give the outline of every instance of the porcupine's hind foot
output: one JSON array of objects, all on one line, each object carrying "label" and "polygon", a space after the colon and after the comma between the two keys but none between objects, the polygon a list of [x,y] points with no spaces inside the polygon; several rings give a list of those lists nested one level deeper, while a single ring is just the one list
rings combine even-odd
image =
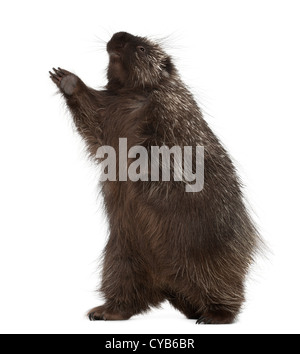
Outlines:
[{"label": "porcupine's hind foot", "polygon": [[225,307],[221,305],[210,305],[207,310],[203,312],[203,313],[197,321],[196,323],[199,324],[205,324],[209,325],[220,324],[230,324],[234,323],[239,311],[233,310],[235,311],[231,311],[223,308]]},{"label": "porcupine's hind foot", "polygon": [[91,322],[92,321],[122,321],[130,319],[131,316],[128,314],[117,312],[109,311],[105,305],[104,306],[100,306],[92,309],[89,311],[87,315]]}]

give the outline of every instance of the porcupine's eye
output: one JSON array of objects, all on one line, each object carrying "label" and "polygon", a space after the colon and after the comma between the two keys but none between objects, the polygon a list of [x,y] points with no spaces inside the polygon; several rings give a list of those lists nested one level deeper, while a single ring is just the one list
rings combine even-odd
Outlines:
[{"label": "porcupine's eye", "polygon": [[146,51],[145,47],[141,46],[138,46],[137,49],[140,53],[145,53]]}]

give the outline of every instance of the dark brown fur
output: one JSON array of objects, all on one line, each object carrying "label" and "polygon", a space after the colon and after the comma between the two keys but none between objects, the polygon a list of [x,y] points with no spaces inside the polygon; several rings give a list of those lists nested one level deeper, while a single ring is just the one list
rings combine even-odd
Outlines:
[{"label": "dark brown fur", "polygon": [[145,38],[137,37],[122,32],[113,36],[107,47],[110,57],[107,88],[102,91],[96,91],[87,87],[78,77],[62,69],[55,70],[50,76],[60,89],[73,116],[78,131],[86,142],[90,154],[94,157],[99,146],[110,145],[118,151],[119,138],[128,138],[128,148],[140,144],[148,149],[152,146],[193,146],[200,145],[205,147],[205,189],[199,193],[186,193],[182,183],[168,182],[104,182],[102,187],[110,228],[110,236],[105,249],[101,291],[106,301],[104,305],[91,310],[89,316],[91,320],[124,320],[148,310],[152,306],[157,306],[166,300],[190,319],[197,319],[199,323],[232,323],[236,318],[244,301],[244,282],[258,245],[259,237],[244,205],[240,184],[234,167],[227,153],[208,126],[191,94],[182,82],[170,57],[156,44]]}]

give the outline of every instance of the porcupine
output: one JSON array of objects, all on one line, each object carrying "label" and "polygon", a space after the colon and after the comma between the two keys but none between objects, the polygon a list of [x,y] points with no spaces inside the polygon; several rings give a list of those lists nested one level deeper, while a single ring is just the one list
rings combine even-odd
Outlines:
[{"label": "porcupine", "polygon": [[127,320],[156,306],[167,300],[188,318],[204,324],[225,324],[234,322],[245,300],[245,280],[260,243],[260,237],[245,205],[241,184],[231,158],[204,119],[201,111],[193,96],[182,81],[171,57],[155,41],[121,32],[114,35],[106,46],[110,58],[107,74],[108,82],[105,89],[98,91],[87,87],[79,77],[63,69],[55,69],[49,74],[60,90],[73,117],[78,131],[84,140],[91,156],[95,158],[99,146],[112,146],[118,151],[119,138],[127,138],[129,148],[133,146],[143,146],[149,150],[153,146],[205,146],[205,181],[203,190],[198,193],[186,193],[183,183],[140,181],[107,181],[102,183],[102,191],[109,223],[110,235],[104,251],[101,292],[105,299],[104,305],[93,309],[88,313],[90,320]]}]

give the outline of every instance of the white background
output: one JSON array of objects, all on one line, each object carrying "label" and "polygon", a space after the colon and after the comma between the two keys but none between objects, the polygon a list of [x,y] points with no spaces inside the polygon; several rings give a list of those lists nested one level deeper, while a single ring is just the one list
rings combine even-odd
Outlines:
[{"label": "white background", "polygon": [[[0,236],[0,331],[6,333],[299,333],[300,297],[299,274],[299,203],[300,53],[300,6],[299,1],[235,0],[177,1],[173,0],[131,1],[53,1],[2,1],[0,6],[1,60],[0,88],[1,92],[0,159],[0,203],[1,213]],[[102,304],[95,290],[99,281],[99,258],[105,243],[107,228],[101,209],[101,197],[97,197],[97,171],[86,158],[82,142],[72,128],[71,119],[48,76],[48,69],[60,66],[76,73],[89,85],[96,88],[105,85],[105,70],[108,60],[105,50],[105,42],[116,31],[127,31],[137,35],[165,38],[167,50],[173,55],[184,80],[192,89],[205,113],[205,117],[238,163],[238,168],[247,187],[246,192],[262,234],[270,249],[266,258],[259,260],[248,283],[248,300],[237,324],[229,326],[197,326],[167,305],[124,323],[90,323],[84,316],[87,309]]]}]

